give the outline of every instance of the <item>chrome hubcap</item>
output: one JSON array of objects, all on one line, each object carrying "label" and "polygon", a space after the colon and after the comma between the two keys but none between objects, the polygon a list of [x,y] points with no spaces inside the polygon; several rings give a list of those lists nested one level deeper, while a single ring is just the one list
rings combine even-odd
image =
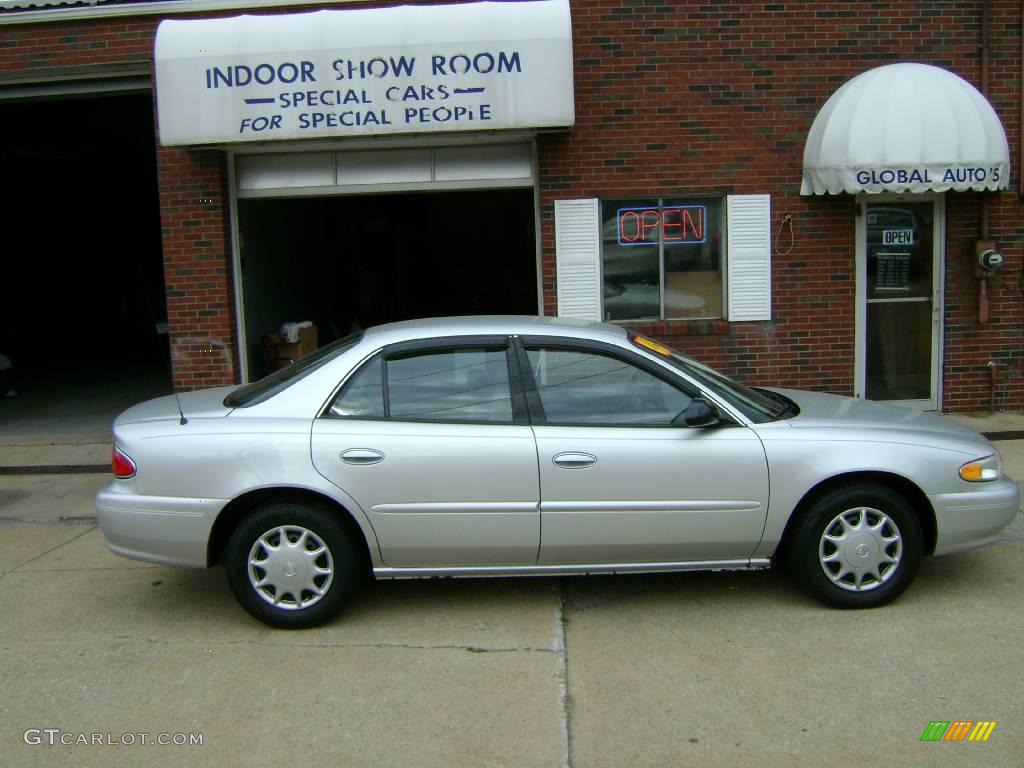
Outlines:
[{"label": "chrome hubcap", "polygon": [[248,576],[251,586],[262,599],[273,606],[286,610],[305,609],[317,603],[327,592],[333,580],[334,566],[330,551],[317,535],[304,527],[289,525],[274,528],[261,535],[252,546],[248,559]]},{"label": "chrome hubcap", "polygon": [[895,574],[902,557],[902,541],[899,529],[892,519],[877,509],[862,507],[847,510],[839,514],[827,525],[819,542],[819,561],[826,576],[837,586],[850,591],[868,591],[878,588]]}]

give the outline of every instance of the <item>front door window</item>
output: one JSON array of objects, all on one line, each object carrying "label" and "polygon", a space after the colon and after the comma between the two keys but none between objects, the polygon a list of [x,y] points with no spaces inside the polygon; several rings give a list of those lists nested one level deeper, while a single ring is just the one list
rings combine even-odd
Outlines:
[{"label": "front door window", "polygon": [[546,423],[574,425],[595,424],[649,426],[669,426],[677,416],[685,410],[691,398],[687,394],[629,363],[618,358],[582,350],[530,348],[527,352]]}]

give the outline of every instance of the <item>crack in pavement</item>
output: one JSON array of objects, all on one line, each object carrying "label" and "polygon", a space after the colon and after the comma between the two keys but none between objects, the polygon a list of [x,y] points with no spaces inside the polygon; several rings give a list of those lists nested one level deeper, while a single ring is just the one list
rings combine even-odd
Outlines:
[{"label": "crack in pavement", "polygon": [[[64,573],[70,574],[79,573],[85,573],[106,571],[127,572],[154,570],[164,569],[169,571],[169,566],[158,564],[144,564],[139,561],[135,561],[139,564],[132,565],[89,567],[42,568],[29,571],[22,571],[18,574],[37,573],[59,574]],[[30,561],[18,566],[19,569],[24,565],[28,565]]]},{"label": "crack in pavement", "polygon": [[22,568],[60,548],[75,541],[96,529],[97,525],[92,525],[77,535],[61,543],[18,565],[10,570],[9,573],[16,573]]},{"label": "crack in pavement", "polygon": [[559,600],[555,608],[554,636],[553,641],[559,657],[557,674],[562,715],[561,727],[563,743],[563,753],[562,768],[572,768],[571,702],[571,697],[569,690],[566,633],[567,616],[566,611],[567,604],[566,583],[565,579],[559,579]]},{"label": "crack in pavement", "polygon": [[59,515],[46,517],[36,516],[29,516],[25,517],[12,515],[8,515],[0,513],[0,523],[10,523],[33,524],[49,525],[58,524],[89,524],[95,527],[98,523],[98,518],[94,515]]}]

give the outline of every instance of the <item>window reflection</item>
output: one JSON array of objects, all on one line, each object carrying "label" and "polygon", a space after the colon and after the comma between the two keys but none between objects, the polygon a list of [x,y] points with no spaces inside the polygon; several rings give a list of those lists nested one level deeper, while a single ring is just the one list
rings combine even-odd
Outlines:
[{"label": "window reflection", "polygon": [[352,377],[331,406],[330,413],[335,416],[354,418],[381,418],[385,415],[383,395],[381,356],[377,356]]},{"label": "window reflection", "polygon": [[467,348],[440,350],[388,358],[386,362],[387,396],[386,410],[383,381],[384,367],[380,356],[368,363],[348,382],[331,407],[330,412],[333,416],[348,418],[385,418],[404,420],[459,421],[511,423],[513,414],[505,349]]},{"label": "window reflection", "polygon": [[873,400],[930,400],[932,393],[934,214],[933,203],[892,203],[866,205],[865,218],[867,257],[867,301],[865,379],[866,397]]},{"label": "window reflection", "polygon": [[649,373],[621,359],[582,351],[537,348],[528,350],[529,359],[547,421],[552,423],[569,424],[669,425],[674,417],[685,409],[690,399],[687,395]]},{"label": "window reflection", "polygon": [[724,205],[721,199],[684,200],[649,198],[645,199],[611,199],[602,201],[603,291],[605,320],[623,320],[721,317],[723,313],[723,282],[722,278]]}]

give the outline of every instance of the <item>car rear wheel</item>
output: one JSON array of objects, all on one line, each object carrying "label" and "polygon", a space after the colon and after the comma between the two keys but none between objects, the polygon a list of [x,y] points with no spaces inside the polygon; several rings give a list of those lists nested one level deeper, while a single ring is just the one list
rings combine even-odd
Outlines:
[{"label": "car rear wheel", "polygon": [[799,522],[791,538],[787,554],[788,565],[795,580],[825,604],[841,608],[863,608],[881,606],[895,599],[909,586],[919,567],[923,552],[923,537],[919,520],[905,497],[886,487],[872,484],[853,484],[837,487],[816,500]]},{"label": "car rear wheel", "polygon": [[283,628],[302,628],[316,626],[333,618],[350,599],[358,586],[360,573],[358,551],[348,533],[335,514],[323,507],[305,502],[277,502],[261,508],[241,521],[230,537],[226,555],[228,582],[237,600],[254,617],[271,626]]}]

